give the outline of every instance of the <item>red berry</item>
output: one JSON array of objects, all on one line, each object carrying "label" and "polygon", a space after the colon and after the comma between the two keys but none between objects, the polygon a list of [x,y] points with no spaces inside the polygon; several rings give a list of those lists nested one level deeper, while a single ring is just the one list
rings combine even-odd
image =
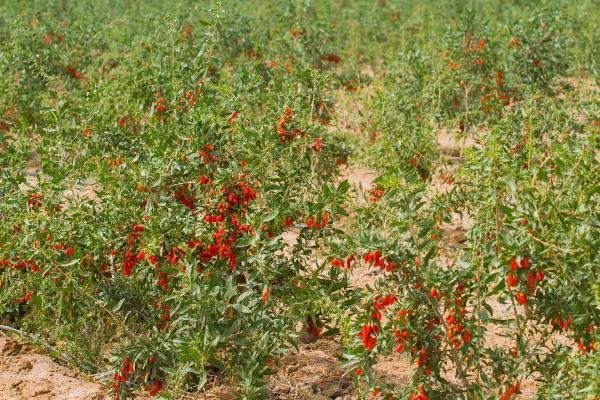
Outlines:
[{"label": "red berry", "polygon": [[536,280],[541,281],[544,279],[544,275],[543,272],[539,271],[538,270],[535,274],[535,276]]},{"label": "red berry", "polygon": [[435,288],[431,288],[430,290],[430,294],[432,298],[437,299],[439,299],[439,294],[438,294],[436,289]]},{"label": "red berry", "polygon": [[509,273],[507,276],[506,281],[508,287],[513,287],[517,285],[519,280],[518,281],[518,277],[514,276],[515,275]]}]

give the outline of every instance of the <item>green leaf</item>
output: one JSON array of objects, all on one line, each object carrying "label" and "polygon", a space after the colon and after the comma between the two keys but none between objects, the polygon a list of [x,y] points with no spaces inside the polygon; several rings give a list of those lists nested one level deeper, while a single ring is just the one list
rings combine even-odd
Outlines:
[{"label": "green leaf", "polygon": [[233,304],[232,307],[233,308],[239,312],[244,314],[248,314],[252,312],[252,310],[248,307],[247,306],[242,304],[236,303],[237,304]]},{"label": "green leaf", "polygon": [[270,221],[275,219],[279,214],[279,210],[277,209],[272,211],[262,218],[261,223],[266,223]]},{"label": "green leaf", "polygon": [[66,267],[74,265],[79,263],[80,259],[78,258],[74,259],[73,259],[65,263],[60,264],[61,266]]},{"label": "green leaf", "polygon": [[207,381],[207,374],[206,369],[202,368],[197,371],[197,377],[196,390],[198,390],[198,391],[203,388]]},{"label": "green leaf", "polygon": [[118,304],[114,307],[113,307],[112,311],[115,313],[121,308],[125,301],[125,298],[124,298],[120,300]]},{"label": "green leaf", "polygon": [[348,192],[350,185],[348,181],[349,180],[345,180],[339,183],[337,190],[338,195],[342,195]]}]

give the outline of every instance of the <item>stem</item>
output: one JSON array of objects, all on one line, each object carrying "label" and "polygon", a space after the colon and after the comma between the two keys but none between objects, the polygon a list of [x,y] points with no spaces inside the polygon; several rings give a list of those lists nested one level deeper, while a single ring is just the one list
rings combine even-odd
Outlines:
[{"label": "stem", "polygon": [[[444,337],[447,344],[448,345],[452,355],[452,358],[456,368],[456,372],[457,376],[461,379],[463,385],[467,390],[470,385],[467,379],[459,356],[456,350],[452,344],[449,340],[448,335],[444,334]],[[444,333],[448,332],[448,328],[443,315],[440,310],[436,303],[435,304],[432,300],[428,300],[433,307],[436,313],[440,319],[444,328]]]},{"label": "stem", "polygon": [[467,86],[465,83],[464,87],[465,97],[465,108],[463,126],[463,135],[460,153],[460,156],[462,159],[463,155],[466,142],[466,136],[468,129],[468,124],[469,102],[469,95]]},{"label": "stem", "polygon": [[[480,257],[480,261],[478,267],[476,271],[477,284],[476,299],[476,308],[477,312],[476,319],[479,333],[483,331],[481,324],[482,295],[481,294],[481,271],[483,267],[484,259],[483,257]],[[481,385],[481,369],[479,369],[477,375],[477,384],[479,388]],[[478,248],[480,244],[480,235],[477,235],[474,247],[474,249]],[[473,261],[475,257],[475,252],[472,252],[471,260]]]},{"label": "stem", "polygon": [[[440,310],[437,303],[428,296],[427,297],[428,301],[432,308],[435,312],[440,320],[443,326],[444,330],[444,337],[446,342],[449,347],[456,370],[456,375],[460,378],[466,391],[470,386],[469,382],[467,379],[459,355],[447,336],[448,328],[443,315]],[[414,232],[414,225],[411,218],[410,227],[410,233],[412,237],[413,242],[418,250],[419,248],[419,242]],[[419,250],[419,258],[423,258],[422,257]],[[422,288],[422,282],[419,282],[419,284]]]},{"label": "stem", "polygon": [[[494,206],[495,218],[495,250],[497,257],[499,254],[501,249],[500,234],[500,212],[499,208],[500,202],[500,192],[498,187],[496,155],[497,148],[496,147],[496,138],[494,134],[493,141],[494,158],[492,170],[494,182],[495,202]],[[512,288],[508,287],[510,298],[518,330],[516,337],[516,342],[517,348],[519,343],[519,335],[524,338],[524,332],[520,321],[520,317],[516,305]]]}]

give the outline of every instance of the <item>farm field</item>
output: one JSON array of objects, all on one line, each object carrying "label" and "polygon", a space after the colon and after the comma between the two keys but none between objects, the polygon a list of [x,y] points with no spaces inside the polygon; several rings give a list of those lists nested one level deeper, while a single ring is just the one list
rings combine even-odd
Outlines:
[{"label": "farm field", "polygon": [[517,400],[600,399],[600,18],[600,4],[595,0],[566,1],[470,0],[341,0],[107,1],[35,0],[0,4],[0,400],[248,399],[313,400],[336,399],[482,399]]}]

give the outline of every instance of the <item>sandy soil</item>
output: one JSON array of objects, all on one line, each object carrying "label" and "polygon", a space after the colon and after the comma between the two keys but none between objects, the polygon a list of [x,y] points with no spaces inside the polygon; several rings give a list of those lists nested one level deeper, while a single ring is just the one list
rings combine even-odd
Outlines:
[{"label": "sandy soil", "polygon": [[83,374],[60,365],[50,357],[38,353],[31,347],[9,337],[0,336],[0,400],[24,400],[28,399],[43,400],[102,400],[107,398],[102,386],[87,379]]},{"label": "sandy soil", "polygon": [[271,377],[268,387],[270,392],[270,399],[304,399],[308,400],[343,399],[352,399],[352,377],[337,365],[341,354],[338,340],[333,340],[319,340],[312,344],[303,344],[296,353],[295,349],[280,361],[275,375]]}]

